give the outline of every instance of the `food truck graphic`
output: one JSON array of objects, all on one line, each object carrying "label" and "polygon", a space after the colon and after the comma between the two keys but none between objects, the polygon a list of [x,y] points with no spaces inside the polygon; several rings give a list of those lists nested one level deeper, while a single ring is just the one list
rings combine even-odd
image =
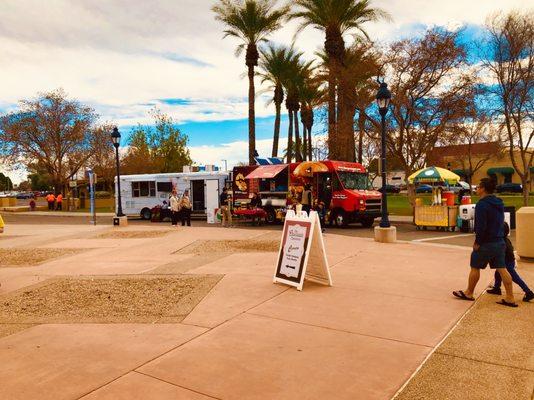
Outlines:
[{"label": "food truck graphic", "polygon": [[234,208],[246,207],[253,193],[259,193],[262,200],[262,206],[267,214],[266,221],[270,223],[283,220],[286,210],[295,206],[301,199],[302,193],[306,185],[310,185],[313,199],[324,202],[329,211],[330,223],[343,227],[353,222],[360,223],[365,227],[371,227],[375,219],[381,215],[381,193],[370,189],[368,174],[364,167],[359,163],[325,160],[327,161],[303,162],[284,164],[234,167],[232,175],[232,186],[234,197]]}]

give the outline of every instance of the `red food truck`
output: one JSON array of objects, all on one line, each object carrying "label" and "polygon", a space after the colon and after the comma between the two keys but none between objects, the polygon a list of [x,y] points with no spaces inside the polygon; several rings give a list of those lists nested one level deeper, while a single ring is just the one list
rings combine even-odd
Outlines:
[{"label": "red food truck", "polygon": [[283,220],[286,211],[299,201],[305,185],[310,183],[312,190],[313,198],[324,202],[329,212],[329,222],[338,226],[345,226],[355,221],[366,227],[371,227],[375,219],[381,215],[381,193],[370,189],[367,171],[361,164],[349,162],[327,160],[323,161],[259,166],[242,166],[233,168],[232,181],[234,208],[246,208],[253,193],[259,193],[262,200],[262,206],[267,214],[266,221],[270,223]]}]

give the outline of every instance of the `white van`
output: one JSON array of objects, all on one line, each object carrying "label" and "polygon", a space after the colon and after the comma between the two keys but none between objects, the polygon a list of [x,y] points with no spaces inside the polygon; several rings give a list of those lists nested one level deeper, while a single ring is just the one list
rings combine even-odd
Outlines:
[{"label": "white van", "polygon": [[[123,213],[128,216],[137,216],[150,221],[152,214],[151,209],[158,205],[163,205],[163,201],[168,201],[173,188],[177,189],[179,197],[188,189],[193,207],[192,214],[206,216],[208,210],[213,210],[219,207],[219,195],[229,177],[228,172],[214,171],[208,172],[164,173],[160,174],[126,175],[120,177],[122,208]],[[117,194],[117,180],[115,176],[115,191]],[[114,202],[117,209],[117,195]]]}]

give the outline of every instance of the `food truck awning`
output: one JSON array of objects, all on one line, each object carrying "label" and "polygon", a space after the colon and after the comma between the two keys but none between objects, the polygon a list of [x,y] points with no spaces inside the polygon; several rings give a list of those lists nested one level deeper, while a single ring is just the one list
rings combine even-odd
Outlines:
[{"label": "food truck awning", "polygon": [[283,164],[279,165],[272,165],[260,166],[246,176],[245,179],[268,179],[276,177],[280,172],[287,168],[287,165]]}]

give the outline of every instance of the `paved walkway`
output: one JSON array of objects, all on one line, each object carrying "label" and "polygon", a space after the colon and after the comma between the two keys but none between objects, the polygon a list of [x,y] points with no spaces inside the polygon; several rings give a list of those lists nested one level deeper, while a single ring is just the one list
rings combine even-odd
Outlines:
[{"label": "paved walkway", "polygon": [[[325,239],[334,285],[327,287],[307,283],[302,292],[271,282],[277,254],[273,253],[234,253],[203,263],[194,263],[193,255],[175,253],[181,248],[198,240],[237,240],[261,237],[278,238],[280,232],[218,228],[178,228],[129,226],[126,230],[164,230],[170,232],[164,237],[149,239],[101,239],[94,236],[110,227],[64,226],[43,226],[39,233],[31,225],[12,225],[9,235],[0,238],[0,247],[46,247],[86,249],[83,253],[31,267],[17,268],[0,268],[0,296],[55,276],[149,274],[172,270],[172,266],[192,265],[187,274],[225,274],[223,278],[180,324],[48,324],[35,326],[0,339],[0,399],[9,399],[391,399],[473,304],[452,298],[450,290],[464,287],[469,248],[406,243],[380,244],[370,240],[327,233]],[[485,271],[480,288],[490,281],[490,273]]]}]

